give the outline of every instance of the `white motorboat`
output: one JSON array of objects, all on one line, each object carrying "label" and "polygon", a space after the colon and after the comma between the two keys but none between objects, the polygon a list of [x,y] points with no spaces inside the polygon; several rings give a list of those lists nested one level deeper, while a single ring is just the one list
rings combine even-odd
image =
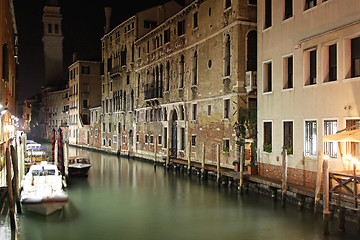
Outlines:
[{"label": "white motorboat", "polygon": [[31,166],[29,172],[25,176],[22,182],[22,190],[20,198],[21,203],[27,210],[39,213],[44,215],[48,215],[62,208],[68,201],[68,196],[63,189],[63,179],[56,165],[52,165],[44,161],[40,164]]},{"label": "white motorboat", "polygon": [[47,156],[46,151],[42,148],[40,143],[35,142],[32,140],[27,140],[26,149],[26,153],[25,162],[30,165],[35,162],[47,161],[46,160]]}]

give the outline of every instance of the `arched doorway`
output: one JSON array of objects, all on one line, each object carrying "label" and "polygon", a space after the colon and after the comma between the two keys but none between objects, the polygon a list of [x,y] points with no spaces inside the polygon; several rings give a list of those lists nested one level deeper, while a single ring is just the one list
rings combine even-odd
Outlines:
[{"label": "arched doorway", "polygon": [[129,151],[129,155],[133,154],[132,153],[133,145],[133,132],[131,129],[129,132],[129,138],[128,142],[129,146],[128,147]]},{"label": "arched doorway", "polygon": [[178,138],[177,129],[177,123],[178,117],[176,111],[174,110],[172,114],[171,122],[172,120],[171,127],[171,148],[170,152],[171,157],[176,157],[177,155],[177,136]]}]

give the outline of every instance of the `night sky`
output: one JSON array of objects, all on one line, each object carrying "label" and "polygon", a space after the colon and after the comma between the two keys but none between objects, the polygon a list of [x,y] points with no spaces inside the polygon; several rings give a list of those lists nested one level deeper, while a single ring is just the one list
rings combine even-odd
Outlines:
[{"label": "night sky", "polygon": [[[73,52],[77,53],[78,59],[91,60],[101,60],[101,44],[100,40],[103,36],[105,23],[104,6],[109,4],[112,8],[111,26],[114,27],[133,15],[136,11],[140,11],[165,2],[165,0],[137,1],[139,0],[127,1],[125,6],[123,0],[114,0],[110,1],[102,0],[60,0],[61,12],[63,16],[62,27],[64,38],[63,45],[64,67],[64,82],[67,78],[67,68],[72,62],[72,56]],[[40,88],[43,82],[44,74],[43,48],[42,41],[43,27],[42,22],[43,8],[44,0],[14,0],[15,10],[19,39],[19,90],[18,94],[20,103],[26,98],[31,97],[40,92]]]}]

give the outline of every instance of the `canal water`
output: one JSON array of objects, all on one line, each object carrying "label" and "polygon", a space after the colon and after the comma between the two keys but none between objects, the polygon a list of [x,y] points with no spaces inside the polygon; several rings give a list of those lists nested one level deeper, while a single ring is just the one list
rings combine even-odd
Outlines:
[{"label": "canal water", "polygon": [[[55,239],[64,240],[95,239],[154,240],[168,239],[175,240],[194,239],[198,240],[241,239],[245,240],[252,239],[360,239],[355,231],[347,229],[346,233],[338,233],[338,224],[332,223],[330,237],[323,237],[322,219],[314,220],[311,210],[298,211],[296,207],[289,203],[285,209],[280,206],[280,201],[274,202],[271,198],[251,192],[241,195],[234,189],[223,187],[219,187],[212,181],[203,182],[196,176],[188,176],[173,170],[167,171],[158,165],[155,170],[153,164],[149,162],[130,159],[70,147],[70,155],[82,155],[90,157],[93,164],[88,177],[71,179],[68,185],[67,192],[69,196],[69,202],[64,209],[46,217],[29,212],[17,216],[18,227],[17,239],[26,240],[42,240]],[[7,239],[10,235],[9,224],[2,219],[0,226],[0,239]]]}]

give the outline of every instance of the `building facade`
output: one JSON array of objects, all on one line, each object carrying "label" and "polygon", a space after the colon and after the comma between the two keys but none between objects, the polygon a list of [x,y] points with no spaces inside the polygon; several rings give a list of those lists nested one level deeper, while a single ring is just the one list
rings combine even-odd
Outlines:
[{"label": "building facade", "polygon": [[17,76],[18,52],[18,46],[17,29],[14,10],[13,1],[1,0],[0,3],[0,67],[1,84],[0,91],[1,102],[2,106],[7,108],[11,113],[15,114],[15,99],[16,95],[15,90],[15,85],[17,80]]},{"label": "building facade", "polygon": [[69,89],[67,88],[63,90],[53,91],[48,93],[49,115],[49,130],[46,132],[48,133],[47,137],[51,140],[52,129],[55,129],[56,131],[60,128],[62,131],[64,140],[68,140],[69,118]]},{"label": "building facade", "polygon": [[[136,55],[135,60],[136,75],[135,82],[136,128],[133,144],[137,156],[148,158],[153,158],[154,149],[157,145],[159,155],[165,157],[168,145],[172,156],[181,159],[186,159],[190,156],[193,161],[201,161],[203,154],[203,146],[205,146],[205,158],[208,163],[215,163],[217,159],[217,148],[219,146],[221,166],[232,167],[232,163],[236,158],[237,139],[234,126],[239,120],[240,112],[256,106],[256,84],[251,87],[247,87],[246,74],[256,74],[256,5],[246,0],[242,1],[222,1],[208,0],[206,1],[195,1],[171,17],[162,24],[135,42]],[[251,46],[253,51],[248,51]]]},{"label": "building facade", "polygon": [[102,110],[101,106],[97,106],[97,107],[90,108],[90,128],[89,145],[97,148],[101,148],[101,136],[100,138],[101,132],[101,116]]},{"label": "building facade", "polygon": [[88,143],[88,130],[82,132],[81,136],[85,135],[85,139],[82,137],[80,142],[80,129],[81,129],[90,124],[90,107],[100,106],[101,92],[101,80],[100,69],[101,63],[94,61],[82,61],[78,60],[69,66],[69,137],[69,144]]},{"label": "building facade", "polygon": [[136,77],[135,68],[136,51],[135,46],[135,42],[137,39],[150,31],[182,8],[183,7],[174,1],[170,1],[166,3],[137,13],[104,35],[102,39],[102,60],[104,64],[104,74],[102,77],[102,95],[101,99],[102,113],[101,139],[103,148],[116,152],[129,153],[133,152],[134,134],[136,128],[135,121],[135,82]]},{"label": "building facade", "polygon": [[[359,122],[360,118],[359,108],[360,100],[357,96],[357,91],[360,87],[359,77],[360,73],[360,2],[356,0],[308,0],[304,1],[286,0],[261,0],[258,5],[258,77],[259,81],[258,92],[258,146],[260,175],[280,179],[281,175],[281,154],[285,148],[288,153],[288,180],[293,183],[310,186],[315,186],[318,160],[318,154],[323,153],[330,157],[330,170],[341,170],[348,167],[349,163],[342,161],[342,156],[336,144],[323,142],[321,138]],[[360,155],[356,150],[355,156]]]}]

